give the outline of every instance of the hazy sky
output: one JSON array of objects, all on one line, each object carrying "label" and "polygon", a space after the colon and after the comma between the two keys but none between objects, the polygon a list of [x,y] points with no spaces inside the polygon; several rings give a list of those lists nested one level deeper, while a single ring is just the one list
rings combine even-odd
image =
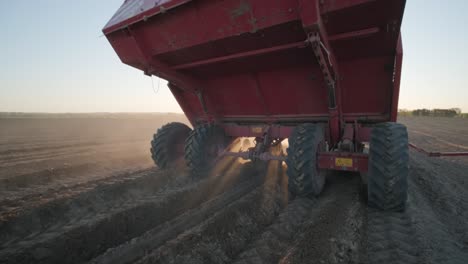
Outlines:
[{"label": "hazy sky", "polygon": [[[28,0],[17,0],[13,1],[0,1],[0,21],[2,28],[0,47],[0,111],[25,112],[181,112],[164,81],[159,82],[160,90],[155,94],[150,77],[144,76],[142,72],[122,64],[102,34],[101,29],[123,2],[123,0],[81,0],[77,1],[49,0],[34,1]],[[400,108],[438,108],[459,107],[468,113],[468,28],[468,1],[462,0],[441,1],[437,0],[408,0],[403,24],[404,58],[400,100]],[[158,89],[158,80],[154,77],[154,89]]]}]

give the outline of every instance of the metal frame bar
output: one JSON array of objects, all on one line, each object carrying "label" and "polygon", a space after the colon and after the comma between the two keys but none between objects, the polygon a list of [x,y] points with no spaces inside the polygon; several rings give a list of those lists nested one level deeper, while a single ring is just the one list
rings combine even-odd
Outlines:
[{"label": "metal frame bar", "polygon": [[233,137],[263,137],[267,132],[270,138],[288,138],[292,132],[295,126],[269,125],[264,124],[258,125],[250,125],[228,124],[221,124],[224,130],[226,135]]},{"label": "metal frame bar", "polygon": [[322,22],[320,8],[320,0],[299,0],[300,10],[300,17],[305,31],[308,36],[308,42],[311,43],[314,54],[321,70],[328,89],[329,113],[329,132],[330,142],[333,147],[340,139],[340,121],[342,117],[341,98],[341,92],[339,84],[339,73],[336,59],[329,43],[329,37]]},{"label": "metal frame bar", "polygon": [[345,1],[325,1],[321,0],[323,3],[323,12],[326,13],[348,8],[357,5],[364,5],[375,1],[377,0],[357,0],[349,1],[351,0]]},{"label": "metal frame bar", "polygon": [[[319,152],[318,155],[317,167],[320,169],[333,170],[343,171],[362,172],[368,172],[368,155],[359,153],[343,152]],[[225,151],[219,153],[219,157],[228,156],[235,157],[244,159],[248,160],[254,158],[259,160],[266,161],[274,160],[281,161],[285,161],[287,156],[280,155],[282,156],[273,155],[267,152],[261,153],[253,157],[253,152],[249,151],[233,152]],[[339,165],[339,159],[344,159],[351,162],[350,166]]]},{"label": "metal frame bar", "polygon": [[468,156],[468,152],[431,152],[419,147],[412,143],[409,143],[409,146],[417,151],[426,155],[430,157],[449,157],[464,156]]},{"label": "metal frame bar", "polygon": [[332,35],[331,34],[328,38],[329,41],[333,41],[349,39],[354,38],[367,36],[375,34],[381,31],[380,30],[378,27],[371,27],[373,28],[369,28],[356,31],[348,32]]},{"label": "metal frame bar", "polygon": [[277,156],[272,154],[268,152],[264,152],[257,155],[256,156],[254,152],[250,151],[231,152],[225,151],[226,152],[222,152],[219,154],[222,158],[224,156],[228,156],[240,158],[247,160],[251,159],[255,159],[265,161],[275,160],[280,161],[286,161],[286,156]]},{"label": "metal frame bar", "polygon": [[178,65],[171,68],[177,70],[187,69],[216,63],[228,61],[236,59],[240,59],[255,56],[286,50],[296,48],[305,48],[307,44],[303,41],[297,42],[278,46],[267,48],[259,49],[251,51],[243,52],[238,53],[214,58]]},{"label": "metal frame bar", "polygon": [[[228,122],[251,123],[289,123],[293,124],[301,122],[326,122],[330,119],[328,114],[319,114],[313,115],[307,114],[309,115],[226,115],[219,119],[220,122]],[[344,114],[342,119],[346,122],[355,122],[353,121],[365,122],[367,121],[375,123],[377,121],[383,121],[387,120],[387,115],[379,115],[368,113],[361,113],[359,114]]]}]

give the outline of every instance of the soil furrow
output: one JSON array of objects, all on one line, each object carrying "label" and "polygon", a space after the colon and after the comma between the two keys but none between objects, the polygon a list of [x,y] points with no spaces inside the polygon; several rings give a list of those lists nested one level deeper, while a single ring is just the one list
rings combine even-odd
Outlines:
[{"label": "soil furrow", "polygon": [[0,161],[11,161],[17,159],[22,159],[29,158],[33,157],[37,155],[42,155],[50,153],[57,153],[63,150],[69,151],[71,149],[95,147],[100,147],[98,146],[106,145],[106,143],[92,142],[85,142],[87,143],[64,144],[56,145],[48,144],[41,146],[32,146],[30,145],[23,148],[16,148],[8,149],[0,151]]},{"label": "soil furrow", "polygon": [[[284,211],[280,213],[280,214],[273,224],[269,227],[247,246],[245,251],[241,252],[235,259],[233,263],[239,264],[246,263],[274,263],[278,261],[288,247],[290,243],[294,241],[297,233],[307,217],[316,217],[319,215],[313,215],[313,211],[320,211],[321,207],[317,206],[317,199],[300,198],[291,202]],[[324,205],[328,203],[323,203]]]},{"label": "soil furrow", "polygon": [[[10,246],[19,240],[22,241],[27,237],[31,237],[31,234],[47,232],[49,230],[53,230],[53,227],[59,225],[65,225],[74,221],[79,217],[81,217],[98,212],[104,208],[109,208],[127,199],[131,199],[134,195],[135,189],[141,189],[141,194],[150,193],[155,186],[167,182],[168,177],[157,177],[159,175],[153,171],[145,171],[131,176],[114,179],[114,181],[102,182],[93,186],[85,185],[78,189],[69,190],[69,196],[62,194],[58,199],[38,204],[34,207],[19,212],[15,211],[11,211],[2,219],[1,228],[1,237],[2,249],[6,246]],[[158,180],[152,180],[156,175]],[[114,195],[119,194],[119,196]]]},{"label": "soil furrow", "polygon": [[32,164],[44,161],[48,161],[56,159],[67,160],[72,160],[73,157],[98,156],[108,153],[114,153],[116,149],[120,149],[127,145],[133,146],[138,145],[142,146],[141,141],[139,145],[138,142],[128,143],[121,143],[105,144],[94,146],[88,146],[78,147],[66,149],[59,149],[52,151],[38,152],[34,153],[34,152],[27,155],[22,155],[18,157],[13,156],[0,157],[0,167],[1,171],[8,169],[14,168],[18,166],[23,166],[26,164]]},{"label": "soil furrow", "polygon": [[110,249],[100,256],[94,259],[91,263],[107,263],[118,264],[131,263],[145,255],[148,252],[160,246],[167,241],[202,222],[206,219],[214,215],[225,207],[239,199],[253,190],[263,182],[263,177],[254,176],[251,180],[245,181],[234,188],[215,198],[202,204],[198,207],[194,208],[167,222],[148,231],[144,235],[135,238],[114,248]]},{"label": "soil furrow", "polygon": [[417,236],[417,232],[415,228],[415,222],[412,216],[409,212],[384,212],[376,211],[372,209],[368,209],[368,257],[369,263],[425,263],[422,260],[422,253],[419,247],[420,243]]},{"label": "soil furrow", "polygon": [[72,156],[77,156],[89,153],[93,153],[96,152],[96,148],[92,147],[86,147],[86,148],[62,150],[40,153],[35,153],[30,155],[18,157],[12,157],[1,160],[2,165],[1,166],[2,169],[15,167],[16,166],[42,161],[46,161],[57,158],[64,158]]},{"label": "soil furrow", "polygon": [[188,230],[159,248],[151,252],[135,263],[225,263],[230,261],[247,246],[250,240],[252,239],[266,227],[270,225],[285,205],[284,200],[282,196],[281,185],[283,174],[278,172],[278,162],[270,162],[269,168],[266,174],[265,183],[254,191],[221,210],[197,226]]},{"label": "soil furrow", "polygon": [[[203,181],[193,182],[186,176],[178,183],[170,182],[168,186],[161,187],[158,183],[159,193],[145,185],[134,189],[126,186],[125,190],[129,195],[118,194],[120,201],[113,200],[111,209],[109,204],[101,204],[107,200],[101,196],[101,202],[97,202],[100,207],[84,216],[79,221],[75,215],[73,222],[55,226],[56,228],[40,234],[29,241],[22,240],[21,242],[7,248],[1,254],[6,263],[76,263],[88,260],[111,248],[140,235],[146,231],[173,218],[222,193],[241,180],[246,180],[246,178],[230,175],[227,180],[220,177],[211,177]],[[142,195],[142,189],[146,187],[148,191]],[[234,166],[240,166],[237,162]],[[96,197],[92,197],[95,203]]]},{"label": "soil furrow", "polygon": [[358,263],[362,260],[365,250],[361,242],[365,234],[366,219],[365,208],[359,196],[359,188],[360,182],[359,175],[351,173],[331,173],[328,178],[327,188],[321,196],[317,198],[317,202],[296,233],[297,234],[291,242],[292,245],[282,251],[279,263]]},{"label": "soil furrow", "polygon": [[21,192],[24,192],[24,188],[30,187],[36,185],[44,185],[62,178],[70,177],[71,173],[77,174],[78,173],[82,173],[90,170],[91,168],[96,167],[96,163],[85,163],[81,164],[51,169],[45,169],[41,170],[31,173],[19,175],[9,178],[0,180],[0,190],[8,190],[10,191],[15,190],[22,189]]},{"label": "soil furrow", "polygon": [[[15,218],[20,217],[24,214],[30,214],[34,209],[41,210],[41,206],[52,203],[50,206],[55,207],[53,203],[62,204],[70,203],[74,199],[79,199],[80,194],[92,191],[95,192],[99,192],[105,189],[119,188],[119,185],[127,184],[131,181],[133,186],[143,185],[150,178],[155,178],[155,174],[158,175],[157,169],[146,169],[144,170],[124,172],[100,179],[96,180],[90,180],[83,183],[52,189],[36,194],[29,194],[25,192],[23,195],[17,198],[8,198],[0,201],[0,208],[2,209],[0,215],[0,223],[2,227],[6,222],[15,221]],[[166,177],[161,177],[161,180],[168,178]],[[31,217],[31,215],[27,215],[26,217]],[[62,209],[59,213],[63,213]]]},{"label": "soil furrow", "polygon": [[[466,210],[468,206],[467,195],[460,184],[448,187],[446,182],[457,181],[456,174],[448,173],[429,173],[425,170],[427,163],[426,158],[419,155],[414,155],[415,159],[411,160],[413,168],[409,183],[413,191],[410,194],[410,201],[412,205],[409,211],[417,220],[415,227],[422,243],[419,246],[423,252],[424,263],[465,263],[468,258],[468,226],[465,220],[468,218]],[[451,170],[458,165],[451,164]],[[443,163],[448,162],[440,160]]]}]

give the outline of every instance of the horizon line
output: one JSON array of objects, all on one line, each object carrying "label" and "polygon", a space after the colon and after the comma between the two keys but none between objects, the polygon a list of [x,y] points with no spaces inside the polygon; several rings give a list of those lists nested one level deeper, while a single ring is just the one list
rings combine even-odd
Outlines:
[{"label": "horizon line", "polygon": [[7,111],[0,111],[0,114],[185,114],[181,112],[17,112],[11,111],[13,112]]}]

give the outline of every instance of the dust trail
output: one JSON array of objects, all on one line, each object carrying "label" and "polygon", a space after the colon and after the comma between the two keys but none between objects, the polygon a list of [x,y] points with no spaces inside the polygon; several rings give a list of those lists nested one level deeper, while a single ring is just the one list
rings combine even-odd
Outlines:
[{"label": "dust trail", "polygon": [[110,263],[114,264],[121,263],[132,263],[171,240],[180,237],[185,231],[190,229],[221,211],[230,204],[237,201],[252,191],[257,186],[262,183],[259,178],[254,181],[244,181],[233,188],[225,191],[222,195],[220,195],[215,198],[204,203],[199,206],[187,211],[175,218],[148,231],[144,234],[107,251],[103,254],[89,263]]},{"label": "dust trail", "polygon": [[274,221],[278,214],[286,205],[282,203],[283,199],[279,196],[278,186],[280,182],[278,175],[272,174],[274,171],[278,172],[278,166],[276,161],[273,161],[268,172],[264,169],[260,171],[250,171],[252,177],[263,175],[261,182],[255,179],[257,188],[252,189],[240,199],[237,199],[229,204],[224,203],[222,208],[199,224],[179,235],[174,239],[140,259],[137,263],[230,263],[238,253],[245,249],[249,241],[261,233],[264,228]]},{"label": "dust trail", "polygon": [[[235,157],[226,157],[222,158],[215,164],[210,173],[210,176],[224,174],[225,170],[232,166],[233,161],[237,160],[236,159]],[[238,152],[241,148],[241,141],[239,138],[235,140],[226,148],[227,151]]]},{"label": "dust trail", "polygon": [[[196,219],[203,220],[225,207],[225,203],[230,203],[237,200],[262,183],[262,177],[253,177],[251,174],[258,175],[253,169],[250,175],[245,168],[250,166],[244,165],[238,177],[230,177],[231,181],[215,191],[213,187],[221,177],[215,178],[208,178],[193,182],[186,176],[183,181],[170,182],[165,186],[156,186],[160,191],[156,193],[154,188],[148,188],[146,192],[135,186],[135,188],[125,185],[109,193],[109,197],[102,197],[102,191],[96,194],[96,198],[85,194],[84,201],[77,201],[76,208],[86,215],[80,214],[76,215],[72,223],[66,222],[51,226],[47,232],[38,234],[7,249],[0,251],[0,257],[4,263],[35,263],[40,260],[47,263],[80,263],[91,259],[103,253],[108,249],[115,247],[133,238],[140,237],[149,230],[160,226],[162,230],[168,230],[164,223],[172,220],[188,211],[197,212],[201,204],[208,202],[216,197],[221,199],[216,208],[220,209],[199,214]],[[190,214],[180,222],[171,234],[176,234],[186,229],[188,225],[199,224]],[[94,201],[99,210],[87,211],[90,201]],[[35,248],[45,248],[49,250],[43,254],[36,254]],[[128,193],[128,197],[123,195],[123,190]],[[234,188],[238,191],[228,192]],[[257,178],[253,181],[248,179],[252,178]],[[103,186],[105,193],[107,188]],[[101,210],[107,208],[106,212]]]}]

